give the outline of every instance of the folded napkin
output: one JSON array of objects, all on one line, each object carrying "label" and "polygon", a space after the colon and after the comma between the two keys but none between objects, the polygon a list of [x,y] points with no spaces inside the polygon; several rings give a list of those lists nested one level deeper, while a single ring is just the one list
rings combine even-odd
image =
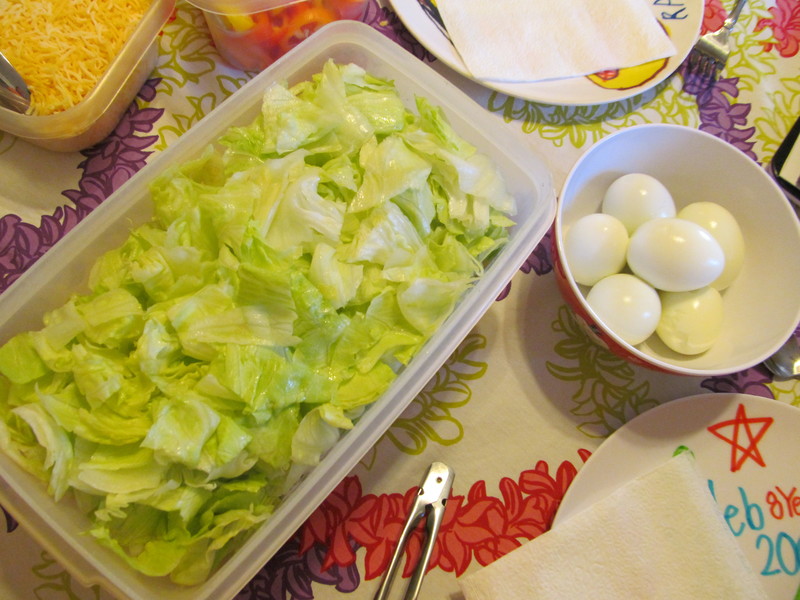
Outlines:
[{"label": "folded napkin", "polygon": [[500,82],[527,82],[581,76],[601,71],[633,66],[676,54],[675,47],[652,13],[646,0],[486,0],[437,0],[437,7],[454,45],[473,77],[480,80]]},{"label": "folded napkin", "polygon": [[689,453],[682,453],[647,474],[635,479],[573,517],[480,570],[461,578],[459,582],[466,600],[557,600],[590,598],[594,600],[649,599],[755,600],[768,598],[760,581],[721,515],[704,479],[700,476]]}]

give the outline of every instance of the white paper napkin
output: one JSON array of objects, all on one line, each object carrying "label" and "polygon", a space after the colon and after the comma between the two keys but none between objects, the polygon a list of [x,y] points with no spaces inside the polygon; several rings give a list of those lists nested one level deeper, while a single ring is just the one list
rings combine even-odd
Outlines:
[{"label": "white paper napkin", "polygon": [[654,16],[645,0],[437,0],[437,7],[454,45],[472,76],[479,80],[501,82],[528,82],[582,76],[601,71],[634,66],[675,54],[675,47]]},{"label": "white paper napkin", "polygon": [[461,578],[459,582],[466,600],[556,600],[589,598],[593,600],[646,599],[760,600],[768,598],[760,581],[721,515],[704,479],[698,474],[690,453],[682,453],[647,474],[632,481],[580,513],[480,570]]}]

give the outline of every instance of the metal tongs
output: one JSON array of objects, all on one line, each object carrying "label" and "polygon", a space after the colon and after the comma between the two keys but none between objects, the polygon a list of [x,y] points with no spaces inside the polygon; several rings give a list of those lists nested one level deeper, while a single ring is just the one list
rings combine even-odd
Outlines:
[{"label": "metal tongs", "polygon": [[386,600],[393,580],[400,563],[404,548],[420,521],[426,517],[425,529],[427,534],[419,561],[406,589],[404,600],[415,600],[418,596],[433,550],[437,535],[444,517],[446,505],[455,475],[451,468],[440,462],[434,462],[430,466],[419,487],[417,496],[408,516],[393,556],[380,587],[373,600]]}]

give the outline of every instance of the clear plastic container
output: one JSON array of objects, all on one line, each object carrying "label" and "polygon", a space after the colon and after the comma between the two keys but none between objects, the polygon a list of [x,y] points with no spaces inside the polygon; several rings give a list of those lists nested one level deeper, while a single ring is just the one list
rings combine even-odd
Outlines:
[{"label": "clear plastic container", "polygon": [[111,133],[156,65],[158,54],[157,36],[174,11],[175,0],[153,0],[152,4],[122,49],[98,83],[81,102],[64,111],[48,115],[24,115],[0,106],[0,130],[50,150],[69,152],[81,150],[101,141]]},{"label": "clear plastic container", "polygon": [[323,26],[331,22],[343,19],[360,20],[363,16],[369,0],[187,0],[202,10],[215,46],[225,61],[235,68],[248,71],[261,71]]},{"label": "clear plastic container", "polygon": [[415,96],[423,96],[442,108],[456,131],[496,162],[518,207],[509,241],[487,267],[483,276],[464,296],[452,314],[385,392],[319,463],[285,498],[270,517],[204,584],[183,588],[164,578],[147,577],[134,571],[120,558],[85,534],[90,522],[70,501],[54,502],[42,482],[22,470],[8,457],[0,452],[0,502],[36,540],[84,585],[100,585],[119,597],[137,600],[224,600],[232,598],[285,543],[395,421],[487,311],[548,230],[554,218],[556,202],[551,175],[543,163],[517,135],[498,125],[497,116],[491,115],[434,70],[366,24],[344,20],[326,26],[305,43],[254,78],[124,184],[71,231],[0,297],[0,344],[21,331],[41,328],[42,314],[63,304],[71,294],[84,292],[89,269],[100,254],[121,244],[132,228],[152,218],[149,184],[168,168],[194,158],[230,127],[250,123],[260,112],[264,91],[276,80],[296,84],[320,72],[329,58],[341,63],[355,63],[377,76],[393,80],[406,107],[413,108]]}]

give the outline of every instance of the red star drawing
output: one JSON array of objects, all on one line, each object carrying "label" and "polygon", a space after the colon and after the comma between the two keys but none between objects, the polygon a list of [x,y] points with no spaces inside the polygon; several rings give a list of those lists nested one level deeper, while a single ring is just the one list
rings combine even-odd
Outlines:
[{"label": "red star drawing", "polygon": [[[715,436],[731,444],[731,471],[736,473],[747,459],[751,458],[762,467],[766,466],[757,445],[774,421],[773,417],[766,417],[748,418],[743,404],[739,404],[735,418],[717,423],[706,428]],[[732,429],[732,435],[728,437],[720,431],[726,428]],[[755,424],[760,426],[756,432]],[[740,443],[740,438],[747,438]]]}]

